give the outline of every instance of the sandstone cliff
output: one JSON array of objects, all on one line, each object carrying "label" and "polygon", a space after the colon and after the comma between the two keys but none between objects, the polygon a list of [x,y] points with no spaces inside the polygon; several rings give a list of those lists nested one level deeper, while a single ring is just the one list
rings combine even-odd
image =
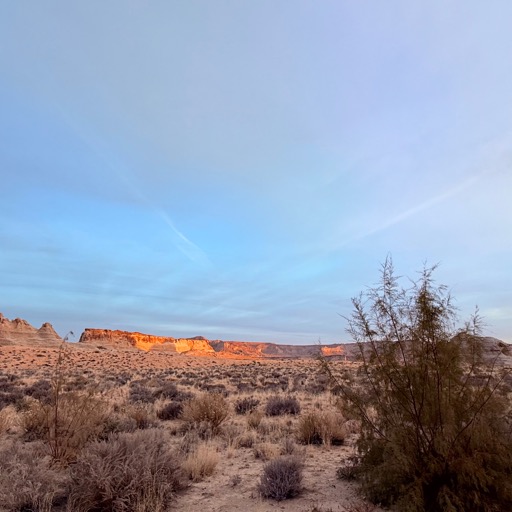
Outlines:
[{"label": "sandstone cliff", "polygon": [[178,353],[189,352],[214,353],[214,350],[204,338],[178,338],[157,336],[135,332],[130,332],[118,330],[96,329],[89,328],[84,330],[80,338],[79,343],[84,343],[102,345],[107,345],[120,348],[137,348],[145,351],[154,350],[167,350]]},{"label": "sandstone cliff", "polygon": [[260,358],[304,358],[314,357],[320,353],[327,356],[343,356],[347,354],[347,346],[341,344],[324,346],[312,345],[301,346],[297,345],[284,345],[272,343],[212,340],[208,340],[201,336],[190,338],[179,338],[156,336],[135,332],[129,332],[117,330],[97,329],[85,329],[79,340],[80,343],[103,345],[120,348],[135,348],[147,351],[168,351],[198,355],[214,355],[218,357],[245,358],[255,359]]},{"label": "sandstone cliff", "polygon": [[38,330],[23,319],[17,318],[11,321],[0,313],[0,345],[36,345],[41,346],[50,345],[58,345],[64,340],[56,333],[51,324],[45,322]]}]

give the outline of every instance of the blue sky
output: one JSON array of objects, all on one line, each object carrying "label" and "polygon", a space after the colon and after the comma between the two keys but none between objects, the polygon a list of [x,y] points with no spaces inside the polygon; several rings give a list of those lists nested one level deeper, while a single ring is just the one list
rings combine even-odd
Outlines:
[{"label": "blue sky", "polygon": [[0,309],[8,318],[21,317],[36,325],[49,320],[61,335],[91,327],[137,330],[156,334],[308,344],[349,341],[343,316],[351,313],[350,298],[378,280],[379,266],[390,253],[399,274],[415,277],[424,263],[440,263],[436,279],[450,287],[463,320],[478,306],[488,325],[486,333],[512,342],[512,34],[512,2],[467,1],[237,1],[203,0],[138,2],[0,1]]}]

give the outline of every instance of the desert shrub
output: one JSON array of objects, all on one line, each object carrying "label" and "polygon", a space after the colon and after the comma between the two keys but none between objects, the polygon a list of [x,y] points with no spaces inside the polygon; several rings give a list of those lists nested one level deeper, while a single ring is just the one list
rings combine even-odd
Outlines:
[{"label": "desert shrub", "polygon": [[261,423],[263,417],[263,413],[259,411],[255,410],[250,413],[247,417],[247,423],[250,429],[257,429]]},{"label": "desert shrub", "polygon": [[7,432],[10,427],[12,423],[13,414],[13,410],[10,407],[6,408],[0,409],[0,436]]},{"label": "desert shrub", "polygon": [[222,395],[215,393],[205,393],[190,400],[184,404],[182,418],[188,423],[196,427],[208,427],[214,435],[219,432],[220,425],[227,419],[229,410],[227,401]]},{"label": "desert shrub", "polygon": [[13,381],[7,380],[1,383],[0,392],[0,409],[1,409],[10,405],[18,406],[23,400],[24,396],[23,392]]},{"label": "desert shrub", "polygon": [[[366,495],[374,502],[408,512],[461,511],[487,512],[512,509],[512,433],[510,427],[510,402],[504,394],[503,383],[507,375],[500,365],[500,353],[490,360],[485,357],[477,315],[461,329],[456,329],[456,315],[445,287],[435,285],[432,275],[434,269],[424,269],[419,279],[406,288],[401,287],[389,259],[382,268],[381,284],[353,300],[354,312],[349,321],[349,331],[358,344],[360,356],[359,386],[349,386],[337,381],[343,397],[354,415],[361,421],[361,434],[358,444],[361,460],[358,472]],[[328,364],[324,363],[324,368],[336,380]]]},{"label": "desert shrub", "polygon": [[50,381],[51,387],[51,398],[48,403],[34,402],[24,416],[25,439],[39,439],[43,440],[54,462],[65,464],[73,461],[83,446],[91,439],[101,433],[102,427],[106,414],[106,407],[104,402],[95,396],[95,391],[91,389],[83,392],[65,392],[66,385],[70,378],[70,369],[72,365],[68,348],[63,344],[59,351],[57,361]]},{"label": "desert shrub", "polygon": [[106,416],[101,427],[101,431],[97,436],[99,440],[105,440],[113,434],[118,434],[124,432],[135,432],[138,428],[137,420],[125,414],[115,413],[111,413]]},{"label": "desert shrub", "polygon": [[328,389],[329,381],[328,377],[324,374],[316,375],[313,382],[308,382],[305,387],[305,391],[309,393],[317,395],[323,393]]},{"label": "desert shrub", "polygon": [[219,461],[219,457],[216,448],[209,442],[197,444],[194,450],[190,451],[182,466],[184,471],[188,478],[196,482],[201,480],[207,476],[210,476],[214,471]]},{"label": "desert shrub", "polygon": [[71,485],[69,489],[68,512],[86,512],[91,511],[104,512],[166,512],[172,503],[175,492],[183,487],[183,475],[180,465],[180,458],[169,450],[164,433],[158,430],[146,430],[133,433],[125,433],[113,436],[106,441],[95,441],[87,446],[70,470]]},{"label": "desert shrub", "polygon": [[183,409],[183,404],[180,402],[172,402],[165,404],[162,408],[157,411],[157,417],[161,420],[165,421],[177,419],[182,415]]},{"label": "desert shrub", "polygon": [[244,381],[243,381],[236,383],[236,387],[239,392],[249,392],[253,391],[255,386],[252,383]]},{"label": "desert shrub", "polygon": [[300,418],[297,427],[297,437],[298,441],[304,444],[313,444],[340,445],[344,442],[346,435],[346,431],[343,424],[343,417],[329,413],[319,413],[308,413]]},{"label": "desert shrub", "polygon": [[253,432],[247,432],[242,434],[236,439],[236,443],[237,447],[242,448],[252,448],[255,442],[255,436]]},{"label": "desert shrub", "polygon": [[241,399],[237,400],[235,404],[235,412],[240,415],[243,415],[251,412],[260,404],[259,400],[252,397],[248,397]]},{"label": "desert shrub", "polygon": [[50,404],[34,403],[23,416],[24,436],[25,440],[43,440],[50,454],[54,460],[65,464],[74,460],[79,451],[88,441],[101,433],[106,416],[106,407],[102,401],[91,395],[69,392],[59,394],[57,400]]},{"label": "desert shrub", "polygon": [[265,498],[269,498],[279,501],[295,497],[302,491],[302,481],[303,463],[298,457],[290,456],[283,456],[268,462],[264,467],[259,486],[259,492]]},{"label": "desert shrub", "polygon": [[5,390],[5,386],[9,387],[19,379],[17,375],[9,373],[5,373],[1,372],[0,375],[0,390]]},{"label": "desert shrub", "polygon": [[297,446],[295,442],[292,438],[286,436],[281,445],[281,454],[284,455],[292,455],[297,453]]},{"label": "desert shrub", "polygon": [[64,391],[82,391],[88,389],[90,386],[90,382],[83,374],[77,374],[79,375],[74,375],[67,379],[64,385]]},{"label": "desert shrub", "polygon": [[229,423],[223,426],[221,435],[223,440],[224,440],[227,447],[234,447],[237,445],[239,437],[242,432],[242,429],[238,424]]},{"label": "desert shrub", "polygon": [[265,414],[268,416],[276,416],[288,414],[294,415],[299,414],[301,409],[300,404],[296,398],[288,396],[286,397],[277,396],[273,396],[268,399],[265,409]]},{"label": "desert shrub", "polygon": [[142,430],[151,428],[157,426],[157,423],[153,416],[152,411],[148,407],[143,404],[139,404],[139,405],[127,408],[126,413],[127,417],[135,421],[136,428]]},{"label": "desert shrub", "polygon": [[65,498],[65,477],[50,465],[50,458],[44,454],[40,444],[16,442],[3,445],[0,451],[0,510],[18,511],[49,512],[54,509],[53,505]]},{"label": "desert shrub", "polygon": [[201,390],[206,392],[213,393],[221,394],[222,396],[227,397],[229,394],[228,390],[227,390],[225,385],[220,383],[216,384],[214,384],[207,382],[202,382],[198,384],[198,386]]},{"label": "desert shrub", "polygon": [[179,453],[185,456],[193,452],[197,449],[197,445],[201,442],[201,438],[198,433],[194,430],[187,430],[181,439],[179,446]]},{"label": "desert shrub", "polygon": [[337,469],[336,474],[339,479],[349,481],[356,480],[361,467],[360,460],[358,456],[352,456],[345,460],[343,464]]},{"label": "desert shrub", "polygon": [[192,398],[192,394],[188,392],[183,391],[178,388],[175,383],[171,382],[165,382],[161,387],[157,389],[152,393],[155,398],[161,398],[173,400],[175,402],[182,402],[188,400]]},{"label": "desert shrub", "polygon": [[30,386],[25,389],[25,394],[46,404],[50,403],[52,399],[52,386],[50,381],[46,379],[40,379]]},{"label": "desert shrub", "polygon": [[128,399],[130,403],[135,404],[150,404],[154,403],[157,397],[149,388],[138,383],[136,383],[130,387]]},{"label": "desert shrub", "polygon": [[274,443],[264,442],[253,445],[253,451],[255,458],[263,461],[267,461],[273,459],[277,457],[281,454],[281,450],[280,446]]}]

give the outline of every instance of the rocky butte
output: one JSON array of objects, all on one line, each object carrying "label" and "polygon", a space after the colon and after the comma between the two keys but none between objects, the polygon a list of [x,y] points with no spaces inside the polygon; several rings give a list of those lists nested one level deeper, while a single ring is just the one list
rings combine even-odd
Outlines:
[{"label": "rocky butte", "polygon": [[102,345],[106,345],[119,348],[137,348],[145,351],[154,350],[167,350],[179,353],[189,352],[193,353],[196,352],[208,354],[215,354],[214,350],[207,340],[201,337],[191,338],[178,338],[158,336],[151,335],[138,332],[130,332],[118,330],[98,329],[94,329],[86,328],[79,339],[79,343]]},{"label": "rocky butte", "polygon": [[90,344],[120,348],[135,348],[147,351],[169,351],[177,353],[186,353],[190,355],[201,355],[231,358],[246,358],[257,359],[280,358],[305,358],[314,357],[320,353],[327,356],[340,356],[351,355],[353,344],[346,345],[338,344],[322,346],[316,345],[284,345],[275,343],[235,341],[209,340],[201,336],[189,338],[178,338],[150,335],[137,332],[130,332],[118,330],[92,329],[84,329],[78,343]]},{"label": "rocky butte", "polygon": [[62,339],[55,331],[50,323],[44,323],[38,330],[23,319],[17,318],[11,321],[0,312],[0,345],[27,345],[50,346],[62,343]]},{"label": "rocky butte", "polygon": [[[248,359],[312,358],[319,355],[340,358],[350,361],[357,359],[359,351],[356,343],[320,345],[287,345],[278,343],[237,341],[209,340],[201,336],[186,338],[178,338],[117,330],[88,328],[84,330],[77,344],[71,343],[77,347],[90,348],[94,347],[109,348],[115,350],[139,350],[147,352],[164,352],[194,356],[206,356],[219,358]],[[64,340],[56,333],[51,324],[45,322],[38,330],[23,319],[17,318],[11,321],[0,313],[0,346],[23,346],[58,347]],[[499,364],[508,368],[512,367],[512,346],[498,339],[489,337],[479,337],[484,356],[491,361],[495,359]]]}]

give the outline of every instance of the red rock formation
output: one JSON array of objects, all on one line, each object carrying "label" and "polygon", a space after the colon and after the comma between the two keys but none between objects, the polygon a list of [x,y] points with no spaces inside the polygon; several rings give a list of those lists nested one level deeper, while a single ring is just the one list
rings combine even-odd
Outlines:
[{"label": "red rock formation", "polygon": [[85,329],[79,340],[80,343],[103,345],[120,348],[135,348],[147,351],[159,351],[166,350],[179,353],[186,353],[196,355],[214,355],[218,357],[259,359],[266,358],[309,358],[314,357],[321,353],[325,356],[345,356],[345,345],[340,344],[323,346],[315,345],[283,345],[275,343],[209,340],[201,336],[190,338],[179,338],[156,336],[135,332],[129,332],[117,330],[95,329]]},{"label": "red rock formation", "polygon": [[214,354],[214,350],[204,338],[178,338],[157,336],[135,332],[130,332],[118,330],[96,329],[91,329],[87,328],[81,335],[79,342],[84,343],[115,346],[121,348],[135,348],[147,351],[156,349],[159,350],[168,350],[179,353],[186,352],[201,352]]},{"label": "red rock formation", "polygon": [[63,340],[55,331],[50,323],[44,323],[38,330],[23,319],[17,318],[11,321],[0,313],[0,345],[55,345],[60,344]]}]

